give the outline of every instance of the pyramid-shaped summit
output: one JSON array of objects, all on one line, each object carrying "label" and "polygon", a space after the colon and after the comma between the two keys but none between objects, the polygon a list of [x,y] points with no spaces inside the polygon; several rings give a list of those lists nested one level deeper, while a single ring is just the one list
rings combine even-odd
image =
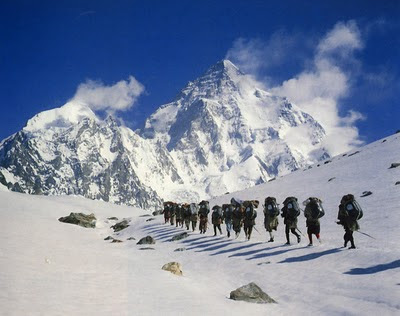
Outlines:
[{"label": "pyramid-shaped summit", "polygon": [[148,208],[160,205],[162,199],[189,202],[244,189],[305,166],[328,156],[321,146],[325,133],[321,125],[286,99],[270,94],[249,76],[245,75],[231,61],[223,60],[211,67],[199,78],[188,83],[173,102],[163,105],[147,119],[143,128],[135,132],[123,126],[119,126],[111,119],[102,121],[84,105],[68,103],[63,107],[40,113],[30,120],[26,128],[0,143],[0,178],[6,181],[10,189],[35,194],[74,194],[96,199]]},{"label": "pyramid-shaped summit", "polygon": [[181,92],[176,100],[161,107],[149,117],[142,132],[142,136],[164,144],[175,161],[177,169],[183,180],[201,196],[212,196],[238,190],[264,182],[276,176],[290,172],[328,156],[320,144],[326,133],[321,125],[286,99],[273,95],[262,89],[256,81],[242,73],[230,60],[223,60],[208,69],[203,76],[189,83]]}]

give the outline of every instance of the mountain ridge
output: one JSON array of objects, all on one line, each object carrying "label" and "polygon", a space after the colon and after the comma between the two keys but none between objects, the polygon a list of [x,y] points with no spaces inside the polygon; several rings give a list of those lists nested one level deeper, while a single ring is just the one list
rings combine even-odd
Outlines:
[{"label": "mountain ridge", "polygon": [[195,201],[250,187],[329,157],[329,153],[319,145],[325,136],[324,128],[309,115],[284,98],[275,96],[259,87],[252,77],[244,74],[230,61],[222,60],[207,70],[204,75],[188,83],[174,101],[161,106],[146,120],[143,128],[135,131],[119,125],[111,116],[101,121],[88,105],[73,100],[58,108],[42,112],[34,116],[22,130],[4,141],[0,147],[0,172],[6,173],[9,181],[14,176],[19,187],[14,188],[12,183],[11,189],[38,194],[78,194],[86,197],[147,208],[159,206],[163,199],[173,199],[179,201]]}]

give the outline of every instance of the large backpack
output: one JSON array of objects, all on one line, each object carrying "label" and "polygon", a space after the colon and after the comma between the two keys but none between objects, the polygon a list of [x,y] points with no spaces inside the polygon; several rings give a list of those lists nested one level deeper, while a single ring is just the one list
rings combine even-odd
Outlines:
[{"label": "large backpack", "polygon": [[265,209],[265,213],[270,215],[271,216],[275,216],[279,215],[280,210],[276,201],[276,198],[272,197],[268,197],[265,199],[265,203],[264,205]]},{"label": "large backpack", "polygon": [[231,220],[232,218],[233,206],[230,204],[223,204],[222,206],[223,212],[225,219]]},{"label": "large backpack", "polygon": [[310,214],[313,220],[314,219],[318,219],[324,216],[325,214],[324,210],[322,206],[321,201],[320,199],[314,197],[310,197],[307,205],[310,209]]},{"label": "large backpack", "polygon": [[213,209],[212,217],[213,221],[215,219],[222,219],[222,208],[219,206],[214,206]]},{"label": "large backpack", "polygon": [[209,202],[204,200],[202,200],[199,204],[199,214],[206,216],[207,216],[210,211],[209,206]]},{"label": "large backpack", "polygon": [[246,203],[245,208],[245,217],[248,219],[252,219],[254,217],[255,213],[254,207],[253,203],[249,202],[251,203]]},{"label": "large backpack", "polygon": [[363,216],[363,212],[361,207],[356,200],[355,200],[353,195],[350,194],[346,196],[348,197],[344,203],[344,210],[347,215],[350,219],[355,220],[355,221],[361,219]]},{"label": "large backpack", "polygon": [[190,206],[190,211],[191,215],[197,215],[198,213],[198,207],[196,203],[191,203]]},{"label": "large backpack", "polygon": [[289,197],[285,199],[284,204],[287,210],[286,209],[287,214],[289,217],[294,219],[299,216],[300,212],[300,208],[298,203],[297,198],[293,197]]}]

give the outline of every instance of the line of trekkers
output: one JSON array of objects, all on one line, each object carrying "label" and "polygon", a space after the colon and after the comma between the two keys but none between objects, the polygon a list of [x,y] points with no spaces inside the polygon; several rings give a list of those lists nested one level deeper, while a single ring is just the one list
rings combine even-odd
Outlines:
[{"label": "line of trekkers", "polygon": [[[217,230],[222,235],[221,224],[225,222],[228,239],[231,235],[231,231],[233,230],[237,239],[243,226],[246,239],[250,240],[253,229],[255,225],[255,221],[259,204],[259,200],[248,200],[244,201],[232,198],[230,204],[216,205],[212,207],[212,211],[211,218],[214,230],[214,236],[217,236]],[[295,235],[298,243],[301,241],[300,231],[297,227],[298,217],[302,211],[296,197],[288,197],[284,200],[282,210],[279,207],[275,197],[266,197],[263,206],[264,218],[264,225],[266,230],[270,236],[269,242],[274,242],[274,236],[273,231],[276,231],[279,224],[278,218],[280,214],[284,219],[286,240],[288,245],[290,244],[290,232]],[[210,211],[209,201],[202,200],[199,204],[193,203],[188,204],[186,203],[181,204],[173,202],[164,202],[164,207],[163,211],[165,223],[182,227],[185,225],[187,230],[191,229],[195,231],[198,221],[200,233],[203,234],[207,232],[208,218]],[[362,210],[352,194],[348,194],[342,197],[339,207],[338,220],[337,224],[341,225],[345,228],[344,243],[345,248],[350,241],[351,249],[356,248],[354,243],[353,232],[359,230],[358,220],[362,218],[363,214]],[[317,240],[320,241],[320,224],[319,220],[325,213],[320,199],[315,197],[311,197],[302,203],[305,207],[304,212],[306,219],[307,232],[309,240],[309,247],[313,244],[312,234],[316,235]]]}]

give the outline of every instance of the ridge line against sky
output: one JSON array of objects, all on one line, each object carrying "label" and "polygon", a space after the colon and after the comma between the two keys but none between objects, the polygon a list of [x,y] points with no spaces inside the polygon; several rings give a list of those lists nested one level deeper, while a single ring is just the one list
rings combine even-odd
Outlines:
[{"label": "ridge line against sky", "polygon": [[61,106],[74,96],[96,104],[94,109],[118,114],[129,127],[136,128],[161,105],[170,102],[188,82],[197,78],[220,59],[229,58],[244,72],[250,74],[266,89],[278,95],[285,96],[319,120],[341,147],[345,143],[356,145],[381,138],[400,129],[396,117],[400,117],[397,99],[400,91],[400,38],[400,3],[386,0],[384,4],[371,1],[356,1],[349,3],[343,1],[320,3],[314,0],[300,6],[294,1],[262,3],[258,1],[221,1],[217,3],[194,1],[190,4],[180,1],[172,1],[168,6],[158,0],[139,4],[122,1],[112,4],[100,1],[96,3],[85,1],[55,3],[40,0],[39,5],[29,1],[4,1],[1,16],[0,42],[2,46],[0,64],[0,89],[2,121],[0,129],[0,140],[23,128],[27,120],[39,112]]}]

